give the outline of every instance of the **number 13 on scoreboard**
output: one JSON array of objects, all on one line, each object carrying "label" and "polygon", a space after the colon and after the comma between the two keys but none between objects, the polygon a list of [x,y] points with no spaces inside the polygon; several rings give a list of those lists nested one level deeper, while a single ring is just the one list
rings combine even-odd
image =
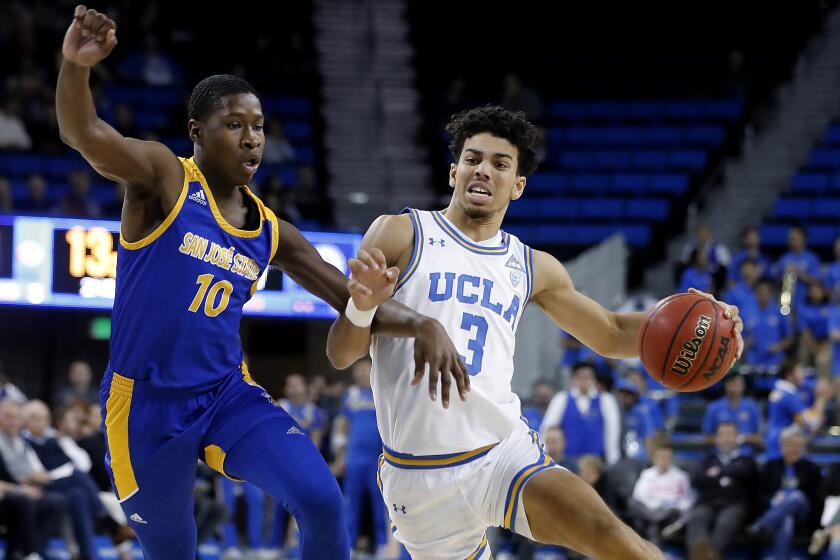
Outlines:
[{"label": "number 13 on scoreboard", "polygon": [[79,227],[74,227],[66,232],[65,237],[70,249],[69,260],[69,272],[72,276],[81,278],[87,276],[97,278],[116,278],[116,270],[117,252],[113,250],[114,241],[112,233],[106,229],[97,227],[86,229]]}]

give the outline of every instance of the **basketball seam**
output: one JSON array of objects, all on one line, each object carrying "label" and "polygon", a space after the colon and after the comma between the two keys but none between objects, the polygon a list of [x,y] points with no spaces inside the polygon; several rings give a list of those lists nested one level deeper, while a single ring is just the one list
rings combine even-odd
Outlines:
[{"label": "basketball seam", "polygon": [[655,315],[668,303],[680,297],[691,295],[687,293],[680,293],[669,296],[661,301],[648,313],[639,342],[639,356],[642,357],[644,348],[644,342],[647,330]]},{"label": "basketball seam", "polygon": [[667,372],[666,367],[671,350],[673,347],[674,342],[678,336],[683,325],[695,307],[703,302],[708,300],[704,298],[697,301],[690,306],[686,311],[683,318],[678,325],[666,351],[663,363],[660,383],[664,384]]},{"label": "basketball seam", "polygon": [[705,356],[700,363],[700,368],[682,385],[678,389],[682,389],[691,383],[704,368],[702,367],[708,358],[713,346],[715,344],[718,327],[719,319],[718,309],[714,306],[717,304],[712,303],[713,307],[714,325],[713,337],[711,338],[712,342],[709,347]]}]

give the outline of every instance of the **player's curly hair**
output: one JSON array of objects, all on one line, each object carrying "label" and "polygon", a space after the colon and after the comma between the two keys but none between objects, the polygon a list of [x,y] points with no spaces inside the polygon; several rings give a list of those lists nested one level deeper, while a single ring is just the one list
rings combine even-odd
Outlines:
[{"label": "player's curly hair", "polygon": [[250,93],[258,97],[256,90],[246,81],[229,73],[210,76],[200,81],[192,91],[188,104],[188,119],[201,120],[214,110],[224,108],[223,100],[226,96],[242,93]]},{"label": "player's curly hair", "polygon": [[465,139],[480,133],[486,132],[498,137],[505,139],[518,148],[517,174],[521,176],[527,176],[534,172],[539,162],[538,156],[536,152],[537,130],[535,126],[527,120],[523,112],[515,112],[507,110],[500,106],[488,105],[466,110],[453,115],[446,127],[446,131],[451,137],[449,148],[456,163],[460,159]]}]

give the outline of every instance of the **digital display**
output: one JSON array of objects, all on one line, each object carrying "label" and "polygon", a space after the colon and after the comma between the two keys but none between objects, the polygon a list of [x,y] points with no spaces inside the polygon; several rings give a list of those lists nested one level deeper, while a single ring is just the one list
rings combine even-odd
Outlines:
[{"label": "digital display", "polygon": [[[96,309],[110,309],[113,305],[116,282],[116,267],[119,242],[119,222],[114,221],[14,216],[0,216],[0,304]],[[274,269],[267,269],[259,280],[257,291],[244,308],[244,314],[285,317],[333,318],[337,314],[326,304]],[[303,232],[304,236],[314,245],[324,259],[347,274],[347,258],[355,256],[361,243],[362,235],[330,232]]]}]

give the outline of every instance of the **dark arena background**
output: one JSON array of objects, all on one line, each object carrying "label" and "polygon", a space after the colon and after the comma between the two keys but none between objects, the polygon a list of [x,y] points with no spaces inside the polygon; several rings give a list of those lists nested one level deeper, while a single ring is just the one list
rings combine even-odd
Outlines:
[{"label": "dark arena background", "polygon": [[[314,0],[243,5],[149,0],[102,2],[90,6],[116,20],[119,45],[92,70],[91,85],[98,114],[125,136],[162,142],[180,156],[192,156],[185,105],[194,85],[210,74],[230,73],[245,79],[258,90],[265,118],[266,150],[251,188],[277,215],[302,231],[326,260],[346,273],[372,220],[407,208],[442,209],[450,202],[447,121],[457,111],[491,103],[522,112],[538,127],[540,165],[506,215],[502,229],[565,263],[579,289],[613,311],[648,311],[660,298],[695,287],[741,308],[745,353],[722,382],[700,393],[674,393],[647,376],[638,359],[614,360],[597,356],[529,306],[518,332],[513,384],[531,428],[540,431],[547,454],[591,484],[618,516],[674,559],[840,559],[840,10],[836,1],[629,4],[424,2],[411,0]],[[124,514],[115,505],[104,466],[98,388],[108,360],[123,187],[100,176],[59,138],[54,98],[62,41],[76,5],[68,2],[2,0],[0,12],[0,397],[23,407],[0,405],[0,460],[18,432],[40,442],[31,426],[45,413],[73,468],[99,488],[105,514],[71,508],[48,523],[40,513],[23,519],[10,504],[13,496],[26,496],[38,513],[48,491],[18,477],[12,464],[0,489],[0,552],[7,558],[83,558],[77,516],[89,515],[96,559],[143,557]],[[332,369],[323,349],[335,311],[276,270],[270,270],[246,307],[240,332],[250,373],[280,405],[310,411],[304,425],[341,483],[346,476],[346,396],[354,375]],[[200,559],[299,559],[294,521],[258,490],[230,482],[199,463],[195,494]],[[582,452],[569,417],[542,420],[554,397],[578,400],[596,394],[619,404],[620,418],[599,432],[601,453]],[[378,527],[389,522],[373,514],[371,499],[346,496],[347,507],[359,509],[353,558],[407,559],[398,542],[376,543]],[[487,534],[495,560],[559,560],[585,557],[492,528]],[[39,550],[25,550],[20,534],[38,533]],[[782,437],[781,459],[768,454],[767,442]]]}]

